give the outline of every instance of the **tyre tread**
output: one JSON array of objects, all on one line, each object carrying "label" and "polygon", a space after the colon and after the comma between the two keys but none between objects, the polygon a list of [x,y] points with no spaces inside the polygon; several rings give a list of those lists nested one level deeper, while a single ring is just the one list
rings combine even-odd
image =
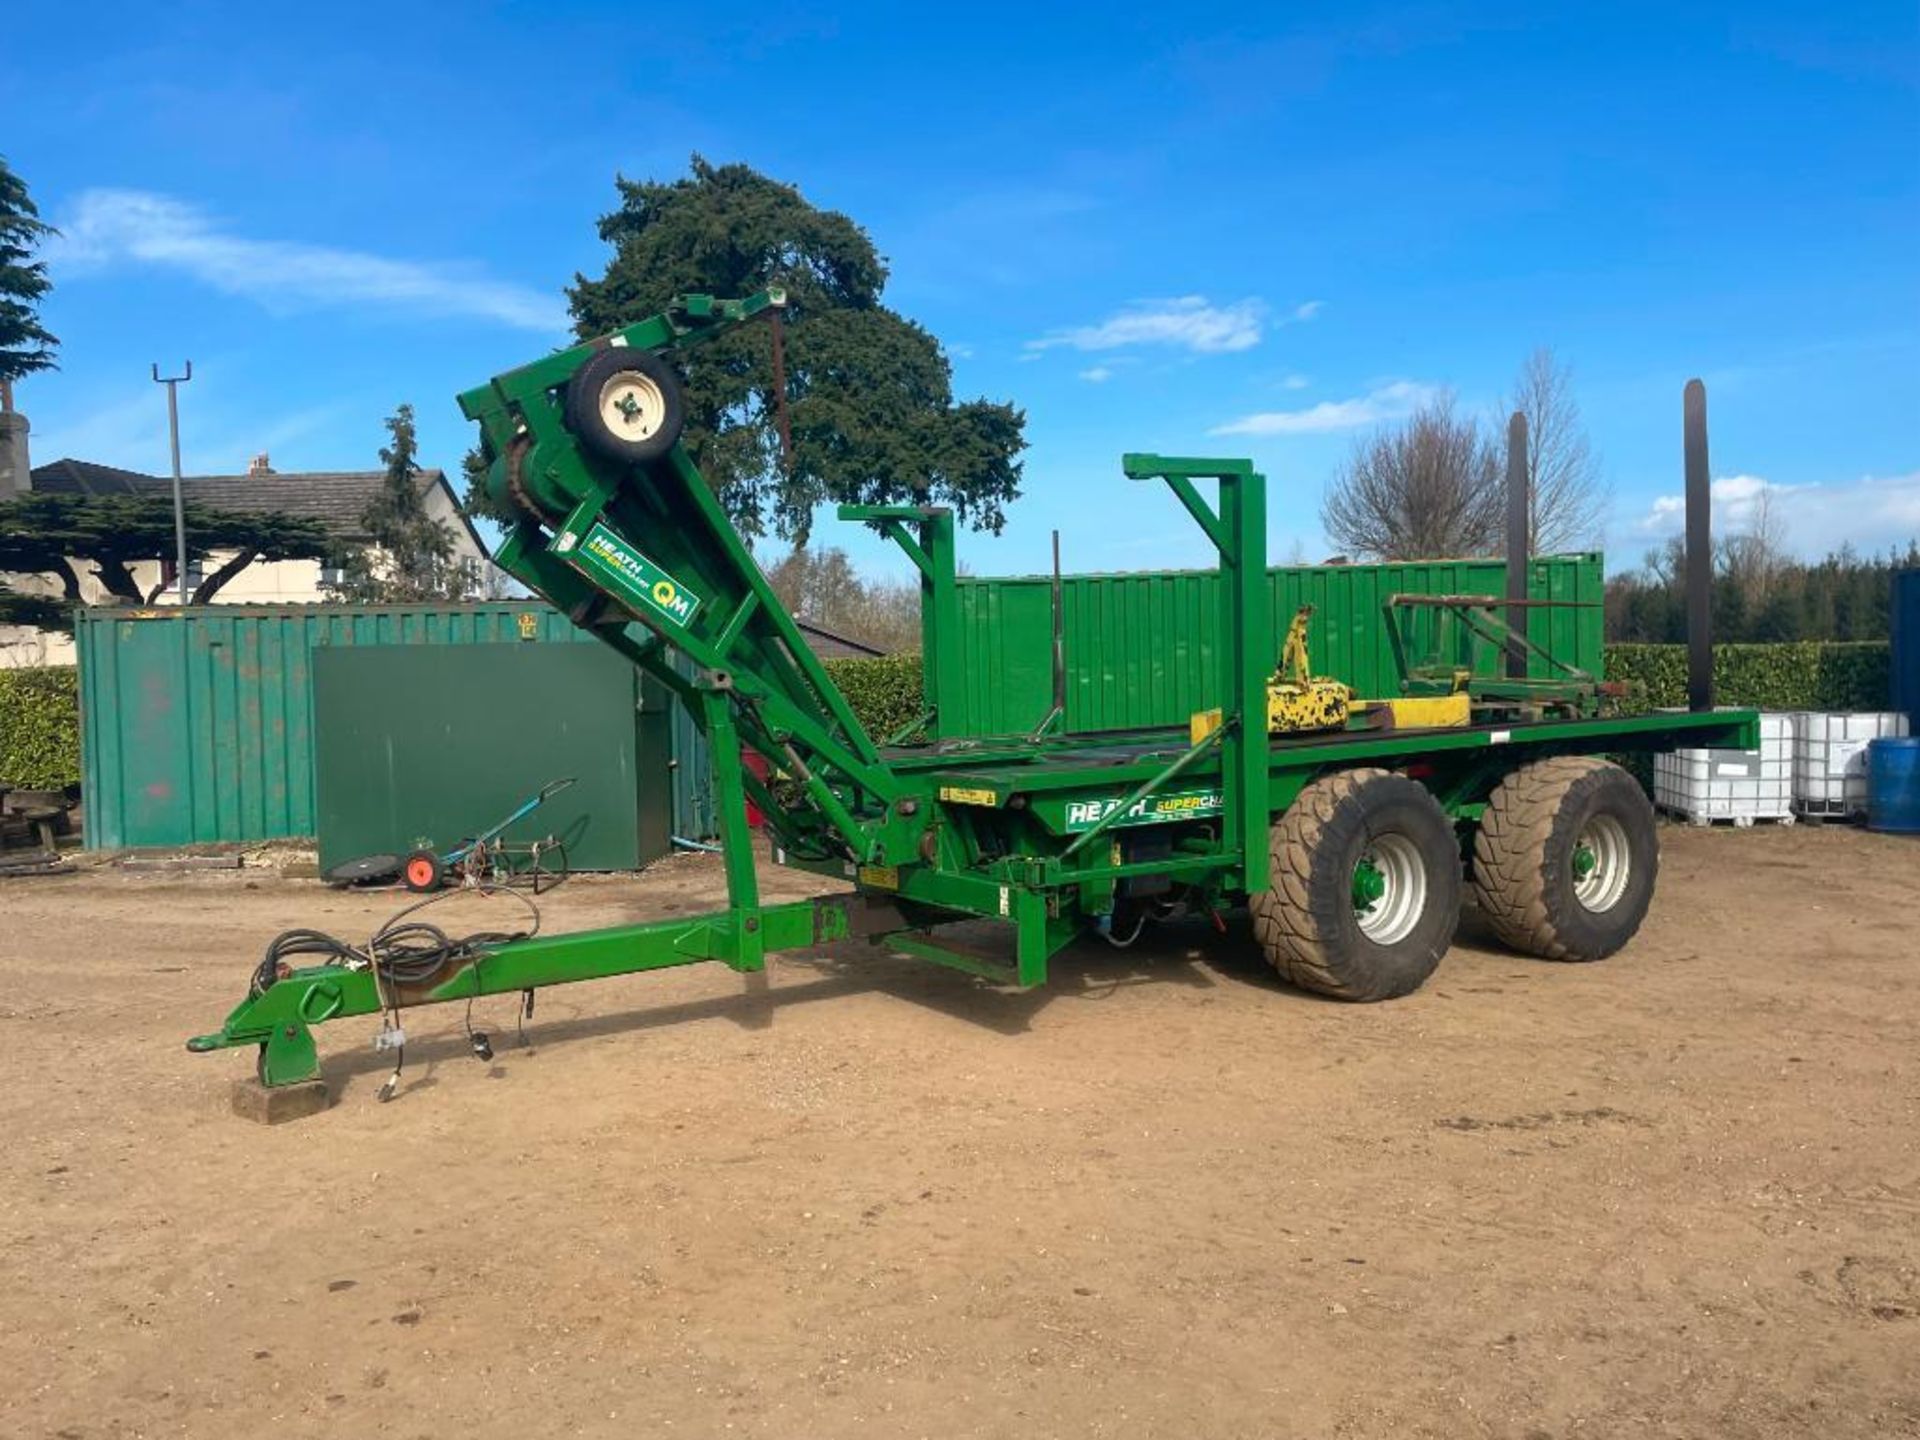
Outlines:
[{"label": "tyre tread", "polygon": [[1345,999],[1366,998],[1338,969],[1328,943],[1338,917],[1319,913],[1312,903],[1312,865],[1324,832],[1337,810],[1367,783],[1393,773],[1382,768],[1360,768],[1325,776],[1308,785],[1269,830],[1270,887],[1249,900],[1255,936],[1267,958],[1284,980],[1301,988]]},{"label": "tyre tread", "polygon": [[1503,779],[1490,794],[1474,840],[1473,887],[1480,910],[1499,939],[1513,948],[1542,958],[1564,961],[1577,959],[1550,910],[1546,887],[1546,857],[1555,821],[1569,791],[1584,778],[1615,767],[1596,757],[1557,757],[1522,766]]}]

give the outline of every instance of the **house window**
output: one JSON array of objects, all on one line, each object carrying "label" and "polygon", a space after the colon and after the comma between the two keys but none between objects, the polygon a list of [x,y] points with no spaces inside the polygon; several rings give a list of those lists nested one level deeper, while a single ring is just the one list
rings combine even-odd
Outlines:
[{"label": "house window", "polygon": [[319,584],[323,587],[335,587],[341,584],[343,580],[343,570],[341,566],[330,564],[322,564],[319,573]]}]

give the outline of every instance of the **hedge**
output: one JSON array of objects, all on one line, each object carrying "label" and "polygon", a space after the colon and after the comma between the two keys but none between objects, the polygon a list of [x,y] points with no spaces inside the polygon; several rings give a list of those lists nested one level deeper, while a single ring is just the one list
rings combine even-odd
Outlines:
[{"label": "hedge", "polygon": [[826,670],[848,699],[858,719],[874,740],[880,741],[911,724],[924,713],[922,662],[917,651],[873,658],[845,658],[825,661]]},{"label": "hedge", "polygon": [[[1791,642],[1771,644],[1728,644],[1714,647],[1715,703],[1781,711],[1883,711],[1891,704],[1890,646],[1885,642]],[[1605,650],[1605,679],[1627,682],[1629,709],[1685,706],[1687,702],[1687,653],[1685,645],[1609,644]]]},{"label": "hedge", "polygon": [[0,670],[0,783],[30,789],[57,789],[79,781],[81,774],[80,723],[77,670],[69,667],[38,667]]}]

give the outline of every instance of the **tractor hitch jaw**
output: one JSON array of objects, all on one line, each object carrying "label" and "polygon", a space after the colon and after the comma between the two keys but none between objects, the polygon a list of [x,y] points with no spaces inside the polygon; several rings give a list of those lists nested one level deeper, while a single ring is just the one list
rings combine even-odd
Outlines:
[{"label": "tractor hitch jaw", "polygon": [[269,1088],[318,1081],[321,1077],[316,1044],[310,1028],[296,1022],[278,1026],[263,1039],[235,1037],[224,1031],[190,1038],[186,1043],[187,1051],[198,1054],[255,1044],[260,1052],[256,1067],[258,1083]]}]

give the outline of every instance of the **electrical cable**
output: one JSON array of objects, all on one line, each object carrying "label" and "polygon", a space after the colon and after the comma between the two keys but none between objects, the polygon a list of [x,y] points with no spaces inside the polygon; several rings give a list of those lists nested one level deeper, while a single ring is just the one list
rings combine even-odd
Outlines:
[{"label": "electrical cable", "polygon": [[[297,959],[371,971],[383,1019],[383,1036],[395,1036],[396,1067],[377,1093],[382,1101],[390,1100],[398,1088],[405,1062],[405,1033],[399,1023],[400,989],[425,986],[445,972],[465,964],[474,968],[477,997],[480,965],[498,947],[537,935],[542,921],[537,903],[519,890],[484,883],[472,890],[444,890],[407,906],[388,918],[362,948],[312,928],[291,929],[273,938],[250,978],[249,996],[255,998],[293,969]],[[479,931],[454,939],[436,924],[409,918],[426,907],[463,894],[509,895],[527,909],[531,922],[523,931]],[[471,1028],[472,996],[468,998],[466,1028],[469,1044],[478,1058],[491,1059],[491,1046],[484,1033]]]},{"label": "electrical cable", "polygon": [[249,992],[250,997],[258,996],[279,979],[282,966],[291,970],[294,959],[312,958],[353,968],[362,968],[372,963],[366,953],[341,940],[318,930],[303,928],[284,932],[273,939],[251,977]]}]

